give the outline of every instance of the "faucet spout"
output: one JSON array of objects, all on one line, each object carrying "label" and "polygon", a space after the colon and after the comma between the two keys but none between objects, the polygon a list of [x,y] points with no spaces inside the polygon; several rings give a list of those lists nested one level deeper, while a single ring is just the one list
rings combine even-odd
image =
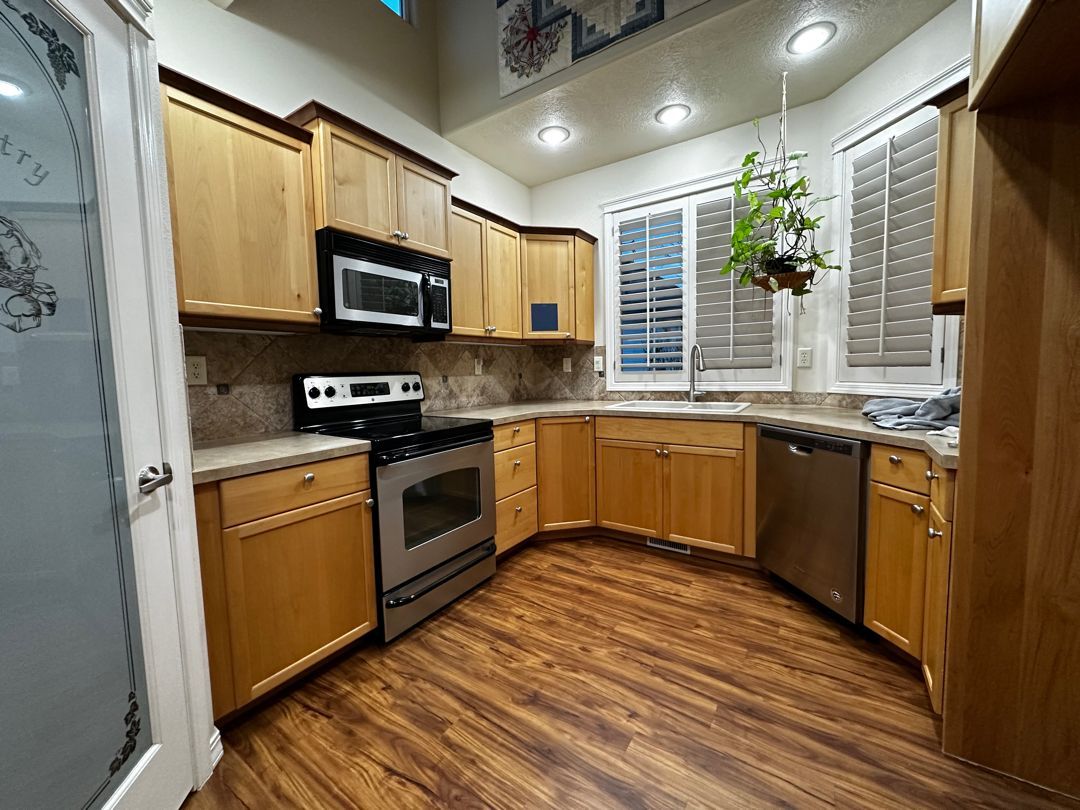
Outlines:
[{"label": "faucet spout", "polygon": [[688,401],[692,403],[696,401],[701,394],[697,390],[697,385],[696,374],[706,370],[702,355],[702,351],[699,344],[695,343],[692,347],[690,353],[689,386]]}]

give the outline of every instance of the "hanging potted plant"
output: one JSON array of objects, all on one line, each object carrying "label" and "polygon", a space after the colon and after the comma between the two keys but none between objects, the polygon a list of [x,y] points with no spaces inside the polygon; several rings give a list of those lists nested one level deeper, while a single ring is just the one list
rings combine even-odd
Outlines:
[{"label": "hanging potted plant", "polygon": [[771,158],[761,137],[759,119],[754,120],[760,150],[750,151],[742,162],[743,171],[733,185],[736,200],[745,200],[749,207],[747,213],[735,223],[731,241],[731,256],[720,273],[738,272],[740,285],[752,284],[772,294],[788,288],[795,297],[810,293],[821,272],[841,267],[827,263],[827,257],[834,251],[817,249],[816,235],[824,218],[815,209],[835,196],[819,197],[810,195],[808,177],[797,173],[797,161],[808,153],[786,151],[786,124],[787,100],[785,71],[783,75],[782,110],[780,120],[780,139],[775,156]]}]

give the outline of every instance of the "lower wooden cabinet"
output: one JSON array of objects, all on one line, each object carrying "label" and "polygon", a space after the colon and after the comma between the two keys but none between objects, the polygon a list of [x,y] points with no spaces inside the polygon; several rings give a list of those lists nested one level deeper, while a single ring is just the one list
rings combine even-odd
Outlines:
[{"label": "lower wooden cabinet", "polygon": [[879,483],[871,482],[869,491],[864,610],[864,624],[912,656],[919,657],[922,651],[928,529],[929,525],[929,497]]},{"label": "lower wooden cabinet", "polygon": [[663,529],[663,470],[661,462],[662,447],[658,444],[606,439],[596,441],[597,487],[597,524],[603,527],[651,537],[661,537]]},{"label": "lower wooden cabinet", "polygon": [[922,671],[933,709],[938,714],[942,713],[948,598],[952,543],[952,526],[939,512],[935,504],[931,502],[926,563],[924,612],[923,617],[923,635],[921,653]]},{"label": "lower wooden cabinet", "polygon": [[500,500],[496,503],[496,533],[495,538],[497,553],[501,553],[510,549],[537,533],[538,529],[537,508],[537,486]]},{"label": "lower wooden cabinet", "polygon": [[743,547],[743,453],[739,451],[713,448],[667,445],[662,449],[665,500],[664,511],[664,537],[670,540],[740,555]]},{"label": "lower wooden cabinet", "polygon": [[539,531],[550,531],[594,526],[596,522],[596,486],[593,420],[590,416],[542,418],[536,421],[537,469],[539,496]]}]

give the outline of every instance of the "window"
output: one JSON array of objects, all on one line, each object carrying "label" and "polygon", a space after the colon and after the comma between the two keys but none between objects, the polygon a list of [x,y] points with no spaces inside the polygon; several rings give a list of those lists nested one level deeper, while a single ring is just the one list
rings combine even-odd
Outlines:
[{"label": "window", "polygon": [[783,346],[790,341],[791,324],[786,295],[776,299],[758,288],[740,286],[736,275],[719,273],[730,255],[730,240],[734,224],[745,212],[747,202],[734,200],[731,182],[738,172],[729,172],[709,190],[611,214],[613,246],[609,278],[609,388],[616,389],[686,390],[689,381],[688,354],[695,342],[700,345],[707,370],[697,375],[703,390],[791,390],[790,362],[785,364]]},{"label": "window", "polygon": [[835,391],[924,395],[954,382],[959,328],[955,319],[932,315],[930,299],[933,249],[938,117],[935,108],[922,108],[885,130],[840,153],[843,166],[842,224],[842,282],[836,382]]},{"label": "window", "polygon": [[410,19],[408,6],[410,0],[381,0],[382,4],[391,10],[396,15],[407,21]]}]

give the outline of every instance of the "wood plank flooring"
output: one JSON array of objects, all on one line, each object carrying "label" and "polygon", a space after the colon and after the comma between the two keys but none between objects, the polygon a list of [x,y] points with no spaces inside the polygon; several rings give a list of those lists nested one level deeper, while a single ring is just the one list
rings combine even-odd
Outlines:
[{"label": "wood plank flooring", "polygon": [[940,754],[939,729],[916,669],[884,653],[884,645],[833,619],[809,602],[760,574],[602,539],[537,543],[501,562],[494,580],[391,645],[365,647],[224,732],[225,756],[207,786],[184,805],[189,810],[212,808],[320,807],[681,808],[788,806],[803,807],[1079,806],[1053,794],[964,764]]}]

